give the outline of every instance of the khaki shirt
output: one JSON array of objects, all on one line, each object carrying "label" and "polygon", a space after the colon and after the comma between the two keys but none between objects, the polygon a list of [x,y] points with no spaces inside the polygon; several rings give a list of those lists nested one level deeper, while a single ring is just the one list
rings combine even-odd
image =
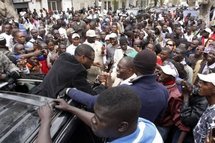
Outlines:
[{"label": "khaki shirt", "polygon": [[5,73],[3,74],[10,73],[13,71],[19,71],[19,68],[14,64],[13,64],[7,56],[1,52],[0,53],[0,73]]}]

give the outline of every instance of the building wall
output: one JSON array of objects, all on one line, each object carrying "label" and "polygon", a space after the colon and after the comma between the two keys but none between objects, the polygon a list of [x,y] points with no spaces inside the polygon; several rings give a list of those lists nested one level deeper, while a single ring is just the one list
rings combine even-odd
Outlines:
[{"label": "building wall", "polygon": [[170,5],[171,7],[172,3],[174,5],[180,5],[182,3],[186,3],[186,0],[165,0],[163,1],[165,5]]},{"label": "building wall", "polygon": [[30,1],[32,2],[28,2],[28,6],[31,11],[33,11],[33,9],[36,9],[38,11],[42,8],[41,3],[41,2],[34,0]]},{"label": "building wall", "polygon": [[[108,3],[111,3],[112,10],[114,10],[125,7],[125,8],[129,8],[129,1],[134,1],[132,0],[103,0],[104,5],[103,3],[103,5],[105,9],[108,9]],[[106,2],[106,6],[105,4]]]},{"label": "building wall", "polygon": [[[48,8],[48,4],[47,0],[35,1],[37,0],[32,0],[27,2],[28,7],[32,12],[34,8],[35,9],[38,11],[43,8],[49,9]],[[26,2],[27,1],[21,0],[17,3],[15,1],[14,5],[16,9],[16,5],[20,5],[18,6],[20,10],[21,8],[21,6],[22,4],[24,9],[25,7]]]},{"label": "building wall", "polygon": [[[61,10],[66,11],[68,7],[70,10],[73,6],[74,10],[78,10],[85,7],[86,9],[89,5],[89,7],[96,5],[94,4],[97,3],[97,0],[39,0],[41,1],[35,0],[30,0],[32,1],[28,2],[28,8],[33,11],[33,9],[36,9],[38,11],[43,8],[45,8],[49,10],[48,3],[48,2],[52,1],[56,1],[57,2],[57,6],[59,10]],[[108,9],[108,1],[113,10],[124,7],[123,6],[123,2],[125,7],[125,8],[129,8],[129,4],[136,6],[136,0],[102,0],[104,8]],[[145,1],[149,1],[147,0],[142,0]],[[106,8],[105,5],[105,1],[106,3]],[[23,1],[24,3],[24,0]]]},{"label": "building wall", "polygon": [[62,9],[63,11],[67,11],[67,8],[71,9],[72,7],[72,2],[73,4],[72,0],[62,0]]},{"label": "building wall", "polygon": [[74,10],[78,10],[85,7],[86,9],[89,5],[91,7],[92,5],[93,7],[96,0],[70,0],[74,2],[73,3]]}]

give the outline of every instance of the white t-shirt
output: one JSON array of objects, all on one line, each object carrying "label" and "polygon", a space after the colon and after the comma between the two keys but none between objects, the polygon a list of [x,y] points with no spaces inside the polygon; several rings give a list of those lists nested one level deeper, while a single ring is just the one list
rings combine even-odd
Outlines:
[{"label": "white t-shirt", "polygon": [[66,38],[68,38],[67,35],[66,29],[62,27],[61,26],[58,30],[61,36],[61,37]]},{"label": "white t-shirt", "polygon": [[78,47],[72,44],[66,48],[66,52],[72,55],[74,55],[75,51],[75,49]]},{"label": "white t-shirt", "polygon": [[6,40],[6,45],[9,49],[12,53],[13,43],[13,36],[11,35],[9,35],[5,33],[1,33],[0,36],[3,36]]}]

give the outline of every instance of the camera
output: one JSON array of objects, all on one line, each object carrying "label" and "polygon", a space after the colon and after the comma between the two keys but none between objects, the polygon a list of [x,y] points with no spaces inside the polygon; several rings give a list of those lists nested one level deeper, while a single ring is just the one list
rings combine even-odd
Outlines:
[{"label": "camera", "polygon": [[194,85],[191,93],[191,95],[198,95],[199,91],[199,87],[195,86]]}]

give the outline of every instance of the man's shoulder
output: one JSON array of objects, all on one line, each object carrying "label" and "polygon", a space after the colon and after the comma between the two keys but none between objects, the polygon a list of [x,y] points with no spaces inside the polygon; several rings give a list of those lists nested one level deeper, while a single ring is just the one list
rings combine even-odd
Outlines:
[{"label": "man's shoulder", "polygon": [[103,46],[102,42],[98,41],[95,41],[96,46],[100,48]]},{"label": "man's shoulder", "polygon": [[80,23],[84,25],[86,25],[86,23],[82,20],[80,20]]},{"label": "man's shoulder", "polygon": [[0,51],[0,58],[3,59],[7,58],[3,51]]},{"label": "man's shoulder", "polygon": [[2,59],[4,55],[2,50],[1,52],[0,50],[0,59]]},{"label": "man's shoulder", "polygon": [[54,62],[60,64],[58,63],[62,64],[60,63],[67,61],[67,63],[69,63],[78,62],[73,55],[70,54],[66,52],[61,54],[60,54],[59,58]]},{"label": "man's shoulder", "polygon": [[169,96],[169,93],[166,87],[162,84],[158,82],[157,83],[158,87],[157,85],[157,91],[159,92],[163,92],[161,93],[167,97]]},{"label": "man's shoulder", "polygon": [[141,142],[150,142],[163,143],[163,142],[162,138],[155,125],[150,121],[146,119],[142,118],[138,118],[138,127],[141,131],[142,129],[144,133],[140,141]]},{"label": "man's shoulder", "polygon": [[140,143],[145,142],[150,142],[163,143],[162,139],[154,124],[148,120],[142,118],[138,118],[138,122],[137,129],[131,134],[127,136],[117,139],[111,142],[113,143],[117,143],[132,142],[136,142]]},{"label": "man's shoulder", "polygon": [[6,33],[1,33],[0,36],[6,36]]},{"label": "man's shoulder", "polygon": [[61,54],[60,55],[61,58],[68,57],[73,59],[74,57],[74,56],[68,53],[65,52]]},{"label": "man's shoulder", "polygon": [[[144,80],[144,75],[143,77],[139,76],[141,77],[138,77],[134,79],[131,81],[133,84],[134,85],[130,85],[138,91],[142,91],[145,90],[143,91],[153,92],[160,95],[165,95],[167,98],[168,94],[169,96],[167,88],[163,85],[155,80],[155,81],[153,80],[147,81],[149,83],[150,81],[150,85],[147,84],[145,79]],[[141,92],[141,94],[144,94],[144,92]],[[153,76],[150,78],[154,78]]]},{"label": "man's shoulder", "polygon": [[115,49],[115,53],[120,53],[118,52],[123,53],[123,50],[119,47]]},{"label": "man's shoulder", "polygon": [[73,44],[71,44],[66,48],[69,49],[67,48],[71,49],[70,48],[72,49],[78,47],[73,45]]},{"label": "man's shoulder", "polygon": [[64,52],[66,53],[62,53],[57,60],[57,61],[54,62],[59,63],[55,65],[60,66],[65,66],[66,69],[71,68],[75,69],[73,68],[78,68],[80,72],[81,71],[85,71],[86,70],[81,63],[78,62],[74,55],[71,55],[70,53]]}]

